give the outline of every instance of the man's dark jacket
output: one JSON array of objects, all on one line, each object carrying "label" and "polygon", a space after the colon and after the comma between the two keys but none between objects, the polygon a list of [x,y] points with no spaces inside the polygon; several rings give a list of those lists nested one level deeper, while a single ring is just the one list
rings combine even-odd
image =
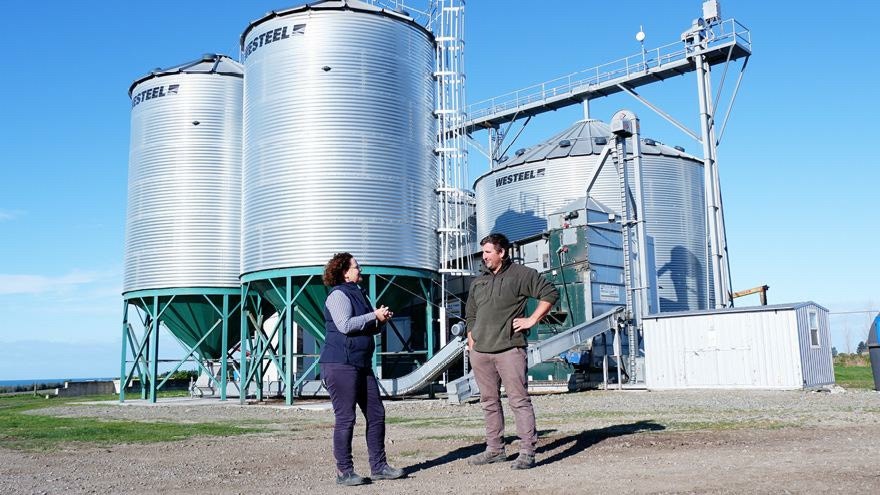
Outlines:
[{"label": "man's dark jacket", "polygon": [[513,331],[513,319],[522,316],[528,297],[555,304],[559,297],[559,292],[552,284],[535,270],[505,259],[498,273],[494,274],[486,270],[472,282],[466,306],[466,320],[467,328],[474,340],[474,349],[479,352],[490,353],[502,352],[515,347],[527,347],[526,333]]}]

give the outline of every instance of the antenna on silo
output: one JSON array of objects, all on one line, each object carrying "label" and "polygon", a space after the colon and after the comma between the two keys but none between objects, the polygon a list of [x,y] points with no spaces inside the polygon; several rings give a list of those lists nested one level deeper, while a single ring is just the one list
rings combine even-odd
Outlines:
[{"label": "antenna on silo", "polygon": [[641,49],[642,61],[643,68],[646,72],[648,70],[646,58],[646,52],[644,42],[646,38],[646,35],[643,29],[643,25],[640,25],[639,31],[636,33],[635,38],[640,44]]}]

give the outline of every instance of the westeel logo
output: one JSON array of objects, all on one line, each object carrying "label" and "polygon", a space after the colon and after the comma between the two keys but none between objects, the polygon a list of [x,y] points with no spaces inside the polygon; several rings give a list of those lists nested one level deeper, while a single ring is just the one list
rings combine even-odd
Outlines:
[{"label": "westeel logo", "polygon": [[525,171],[507,175],[496,178],[496,187],[498,187],[513,183],[537,178],[544,177],[545,173],[545,168],[540,168],[540,169]]},{"label": "westeel logo", "polygon": [[243,59],[245,60],[258,49],[267,44],[287,39],[295,35],[304,35],[306,24],[297,24],[291,27],[287,26],[280,27],[262,33],[258,36],[256,36],[243,48]]},{"label": "westeel logo", "polygon": [[131,106],[133,108],[144,101],[162,97],[169,95],[174,95],[178,94],[180,84],[174,84],[166,86],[160,86],[145,90],[133,96]]}]

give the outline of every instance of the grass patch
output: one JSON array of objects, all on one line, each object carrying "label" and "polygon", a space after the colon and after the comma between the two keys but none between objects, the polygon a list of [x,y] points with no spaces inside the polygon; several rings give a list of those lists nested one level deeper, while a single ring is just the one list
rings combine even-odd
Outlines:
[{"label": "grass patch", "polygon": [[[64,405],[76,401],[82,401],[86,398],[48,400],[30,396],[0,397],[0,446],[19,450],[51,450],[65,443],[84,443],[102,445],[125,443],[144,443],[176,441],[196,436],[228,436],[260,431],[252,428],[244,428],[224,423],[196,423],[186,424],[167,422],[144,422],[113,420],[104,420],[92,418],[66,418],[24,413],[47,407]],[[107,400],[101,396],[95,400]]]},{"label": "grass patch", "polygon": [[483,424],[483,418],[457,418],[453,417],[447,418],[409,418],[390,416],[386,418],[386,424],[394,424],[406,427],[413,428],[432,427],[437,426],[441,427],[446,426],[451,427],[474,426]]},{"label": "grass patch", "polygon": [[834,369],[836,383],[841,386],[847,388],[874,389],[874,384],[871,365],[863,366],[850,366],[842,364],[835,364]]},{"label": "grass patch", "polygon": [[457,434],[452,434],[448,435],[442,435],[426,436],[421,438],[425,440],[444,441],[468,441],[479,442],[483,441],[485,437],[477,435]]},{"label": "grass patch", "polygon": [[406,450],[408,451],[403,451],[396,454],[399,457],[413,458],[414,457],[421,457],[424,455],[422,451],[418,450]]},{"label": "grass patch", "polygon": [[571,420],[597,418],[612,418],[625,417],[634,414],[630,411],[608,411],[586,410],[579,411],[573,411],[547,414],[540,417],[550,420],[570,421]]},{"label": "grass patch", "polygon": [[788,423],[778,421],[760,420],[747,420],[745,421],[706,421],[684,422],[668,422],[662,423],[668,431],[719,431],[745,429],[779,429],[791,425]]}]

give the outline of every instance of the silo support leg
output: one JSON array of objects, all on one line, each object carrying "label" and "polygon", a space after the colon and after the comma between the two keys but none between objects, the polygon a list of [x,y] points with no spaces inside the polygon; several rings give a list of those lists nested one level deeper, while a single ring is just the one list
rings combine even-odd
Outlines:
[{"label": "silo support leg", "polygon": [[230,312],[229,303],[229,294],[223,296],[223,303],[222,324],[221,347],[223,357],[221,361],[220,396],[221,401],[227,401],[228,370],[228,361],[225,356],[229,345],[228,338]]},{"label": "silo support leg", "polygon": [[243,283],[241,291],[241,301],[240,330],[241,334],[240,339],[240,353],[239,376],[239,390],[240,404],[245,404],[247,395],[248,383],[246,378],[248,369],[247,360],[248,344],[249,340],[248,335],[248,318],[247,303],[250,283]]},{"label": "silo support leg", "polygon": [[284,366],[279,370],[285,385],[285,403],[291,406],[293,402],[292,391],[292,372],[293,368],[292,363],[293,358],[292,347],[293,342],[292,338],[294,310],[292,293],[294,289],[292,277],[288,276],[286,279],[286,293],[288,304],[285,308],[287,313],[284,319],[285,329],[284,327],[283,344],[284,357],[283,362]]},{"label": "silo support leg", "polygon": [[[427,355],[428,360],[434,356],[434,349],[433,310],[431,289],[430,285],[426,285],[424,279],[419,279],[419,283],[422,290],[423,296],[426,302],[426,316],[425,323]],[[440,329],[441,333],[445,329]]]},{"label": "silo support leg", "polygon": [[120,403],[124,402],[125,398],[125,388],[127,383],[126,379],[127,371],[127,367],[128,325],[128,310],[129,306],[128,301],[124,301],[121,343],[120,381],[119,398]]},{"label": "silo support leg", "polygon": [[[155,403],[157,399],[156,394],[157,388],[156,383],[158,372],[159,332],[160,321],[158,317],[153,317],[151,323],[151,348],[150,357],[152,360],[149,370],[149,398],[151,403]],[[159,315],[159,298],[153,295],[153,314]]]},{"label": "silo support leg", "polygon": [[[374,336],[375,346],[375,352],[373,353],[372,364],[376,374],[377,379],[382,379],[381,360],[381,354],[382,350],[381,339],[381,335]],[[377,285],[377,275],[369,275],[369,297],[374,306],[378,306]]]},{"label": "silo support leg", "polygon": [[146,349],[146,345],[149,335],[149,327],[145,327],[145,331],[143,339],[138,340],[130,324],[127,327],[128,336],[127,343],[133,357],[133,365],[131,370],[126,373],[120,385],[122,387],[130,382],[136,370],[137,371],[141,388],[142,399],[145,398],[145,384],[147,360],[145,356]]}]

